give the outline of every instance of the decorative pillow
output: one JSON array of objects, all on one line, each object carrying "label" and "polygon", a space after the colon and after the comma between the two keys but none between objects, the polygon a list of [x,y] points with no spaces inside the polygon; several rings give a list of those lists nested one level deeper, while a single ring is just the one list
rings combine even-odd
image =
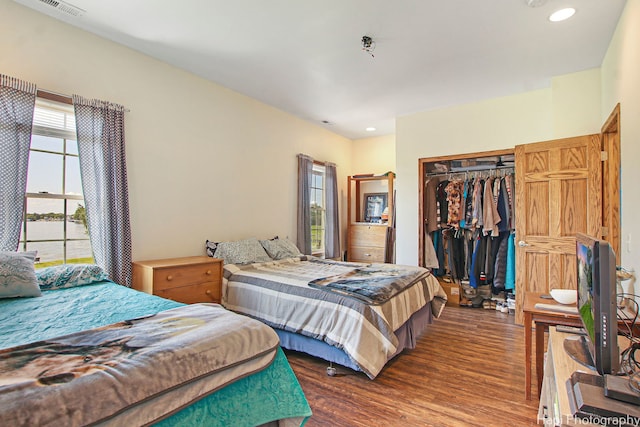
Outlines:
[{"label": "decorative pillow", "polygon": [[272,259],[277,260],[295,257],[302,255],[297,246],[287,238],[283,239],[280,239],[276,236],[275,238],[268,240],[260,240],[261,245],[263,246],[267,253]]},{"label": "decorative pillow", "polygon": [[243,240],[226,242],[221,242],[217,244],[214,254],[214,257],[223,259],[225,264],[246,264],[272,261],[270,257],[269,257],[256,237]]},{"label": "decorative pillow", "polygon": [[214,254],[217,248],[218,243],[207,240],[206,241],[206,252],[209,257],[214,257]]},{"label": "decorative pillow", "polygon": [[33,297],[42,296],[35,273],[34,263],[37,252],[32,251],[28,252],[0,252],[0,298],[25,297]]},{"label": "decorative pillow", "polygon": [[94,264],[65,264],[36,270],[36,276],[41,290],[50,290],[75,287],[94,283],[106,280],[108,280],[108,275],[104,272],[102,268]]}]

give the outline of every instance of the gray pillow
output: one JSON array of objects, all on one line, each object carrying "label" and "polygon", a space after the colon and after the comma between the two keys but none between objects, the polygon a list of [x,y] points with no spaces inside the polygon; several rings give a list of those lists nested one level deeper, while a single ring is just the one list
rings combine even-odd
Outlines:
[{"label": "gray pillow", "polygon": [[272,260],[267,254],[257,238],[250,238],[244,240],[224,242],[217,243],[214,255],[215,258],[223,259],[225,264],[244,264],[264,262],[268,262]]},{"label": "gray pillow", "polygon": [[260,240],[261,245],[263,246],[267,253],[272,259],[277,260],[301,256],[302,254],[294,243],[287,239],[279,239],[277,236],[273,239],[267,240]]},{"label": "gray pillow", "polygon": [[29,252],[0,252],[0,298],[27,297],[35,297],[42,296],[35,272],[34,263],[37,251]]}]

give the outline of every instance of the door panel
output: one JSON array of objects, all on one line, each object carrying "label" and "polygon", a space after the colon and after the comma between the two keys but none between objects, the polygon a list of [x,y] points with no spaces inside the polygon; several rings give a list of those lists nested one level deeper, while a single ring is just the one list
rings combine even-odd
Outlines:
[{"label": "door panel", "polygon": [[516,277],[516,322],[523,323],[522,308],[524,292],[530,291],[547,293],[550,288],[575,288],[575,234],[580,232],[599,237],[601,226],[601,175],[600,134],[516,146],[515,152],[516,190],[516,246],[516,263],[518,270]]}]

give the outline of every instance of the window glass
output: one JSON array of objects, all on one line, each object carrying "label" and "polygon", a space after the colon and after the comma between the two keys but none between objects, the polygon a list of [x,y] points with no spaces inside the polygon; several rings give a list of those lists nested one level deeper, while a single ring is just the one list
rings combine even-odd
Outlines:
[{"label": "window glass", "polygon": [[[65,187],[65,194],[81,195],[83,194],[82,190],[80,170],[79,162],[79,158],[74,156],[66,156]],[[77,147],[77,143],[75,141],[71,144],[67,143],[67,146],[71,145]]]},{"label": "window glass", "polygon": [[310,208],[311,220],[311,239],[312,253],[316,255],[322,255],[324,252],[325,215],[324,204],[324,186],[325,170],[324,166],[314,164],[310,190],[311,204]]},{"label": "window glass", "polygon": [[63,156],[59,154],[45,153],[31,150],[29,158],[27,185],[27,193],[43,193],[62,194],[63,163]]},{"label": "window glass", "polygon": [[31,140],[31,150],[40,150],[51,151],[61,153],[63,152],[63,139],[59,138],[43,136],[34,134]]},{"label": "window glass", "polygon": [[24,225],[21,234],[21,241],[25,238],[28,240],[42,240],[63,239],[64,235],[64,200],[41,199],[27,198],[26,211],[27,224],[26,231]]},{"label": "window glass", "polygon": [[26,207],[20,239],[21,250],[38,250],[36,268],[65,263],[94,263],[87,227],[82,189],[77,146],[75,139],[75,123],[72,107],[38,99],[36,105],[27,180]]}]

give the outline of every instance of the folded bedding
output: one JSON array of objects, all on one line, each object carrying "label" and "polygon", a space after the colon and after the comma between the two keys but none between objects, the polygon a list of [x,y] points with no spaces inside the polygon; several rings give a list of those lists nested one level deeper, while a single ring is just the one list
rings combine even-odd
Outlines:
[{"label": "folded bedding", "polygon": [[309,282],[309,286],[330,292],[334,292],[359,299],[366,303],[378,305],[387,301],[413,284],[418,280],[429,275],[429,271],[422,268],[389,264],[373,264],[355,268],[350,271],[332,276],[315,279]]}]

